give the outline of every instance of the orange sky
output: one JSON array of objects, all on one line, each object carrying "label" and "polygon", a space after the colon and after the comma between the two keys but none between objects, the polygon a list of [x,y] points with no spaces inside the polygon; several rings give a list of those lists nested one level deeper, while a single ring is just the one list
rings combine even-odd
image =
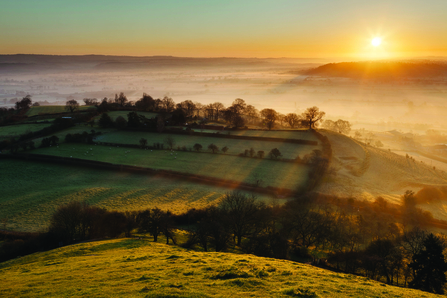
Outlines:
[{"label": "orange sky", "polygon": [[[233,1],[201,1],[197,0],[181,1],[106,0],[74,1],[52,0],[21,0],[2,2],[0,12],[0,54],[32,53],[39,54],[97,54],[145,56],[160,55],[207,57],[213,56],[252,57],[303,57],[361,59],[416,57],[425,56],[447,56],[447,0],[411,0],[377,1],[337,0],[329,1],[321,0]],[[376,36],[382,37],[383,43],[377,48],[371,46],[370,40]]]}]

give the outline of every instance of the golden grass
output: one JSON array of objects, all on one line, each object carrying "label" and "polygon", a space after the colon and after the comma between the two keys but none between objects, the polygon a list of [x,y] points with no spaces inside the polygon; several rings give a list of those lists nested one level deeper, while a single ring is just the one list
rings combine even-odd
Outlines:
[{"label": "golden grass", "polygon": [[[0,219],[8,218],[7,229],[23,231],[35,231],[45,229],[52,214],[60,204],[65,204],[73,200],[86,201],[91,204],[111,210],[130,211],[156,207],[176,213],[180,213],[192,208],[202,208],[219,202],[226,192],[231,190],[227,188],[210,186],[185,181],[118,172],[80,168],[61,165],[2,159],[0,163]],[[268,202],[272,198],[260,195],[260,199]]]},{"label": "golden grass", "polygon": [[64,296],[85,297],[441,297],[436,295],[415,290],[390,286],[362,277],[346,274],[336,273],[311,266],[290,261],[227,253],[204,253],[144,240],[126,239],[119,239],[78,244],[44,252],[37,253],[0,264],[0,284],[2,297],[40,297],[45,296],[60,297]]}]

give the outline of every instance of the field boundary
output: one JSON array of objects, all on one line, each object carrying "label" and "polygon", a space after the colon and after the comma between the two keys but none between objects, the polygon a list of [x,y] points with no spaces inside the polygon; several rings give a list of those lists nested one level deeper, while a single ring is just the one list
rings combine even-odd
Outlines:
[{"label": "field boundary", "polygon": [[[184,135],[188,135],[210,137],[219,138],[236,139],[247,140],[264,141],[271,142],[288,143],[292,143],[296,144],[317,146],[319,142],[314,141],[299,139],[291,139],[277,138],[263,137],[249,136],[251,137],[246,136],[232,135],[216,133],[207,133],[191,131],[185,131],[187,130],[181,131],[165,129],[162,133]],[[136,131],[151,132],[160,133],[156,130],[151,130],[131,129],[127,128],[126,131]]]},{"label": "field boundary", "polygon": [[262,194],[267,194],[276,197],[290,197],[297,196],[303,192],[300,190],[292,190],[283,188],[279,188],[270,186],[264,187],[257,186],[253,184],[223,179],[212,177],[169,170],[155,169],[146,167],[142,167],[87,160],[76,158],[70,158],[39,154],[23,153],[17,154],[0,154],[0,159],[16,159],[30,161],[47,162],[53,163],[78,166],[91,168],[142,174],[156,176],[160,176],[173,179],[179,179],[209,185],[234,189],[239,189]]}]

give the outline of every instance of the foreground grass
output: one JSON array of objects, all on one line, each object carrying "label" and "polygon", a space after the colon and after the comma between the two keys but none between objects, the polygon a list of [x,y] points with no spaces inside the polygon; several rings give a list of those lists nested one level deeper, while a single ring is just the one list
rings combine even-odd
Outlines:
[{"label": "foreground grass", "polygon": [[263,182],[263,186],[271,186],[295,190],[307,181],[309,166],[301,164],[282,162],[268,159],[248,158],[220,154],[189,152],[177,151],[173,153],[167,150],[153,150],[133,149],[98,145],[98,146],[83,144],[72,144],[64,143],[57,147],[40,148],[30,152],[37,154],[43,154],[84,159],[91,160],[159,169],[179,171],[185,173],[196,174],[242,182],[253,183],[260,178]]},{"label": "foreground grass", "polygon": [[[13,160],[0,159],[0,219],[7,218],[8,222],[6,228],[21,231],[36,231],[46,228],[52,214],[58,206],[74,200],[86,201],[91,204],[111,210],[141,210],[157,206],[162,209],[178,213],[183,212],[190,208],[200,208],[217,203],[229,189],[164,178],[110,171],[71,167],[62,165]],[[266,196],[260,196],[260,200],[271,200]]]},{"label": "foreground grass", "polygon": [[294,262],[253,256],[224,253],[203,253],[143,240],[124,239],[79,244],[23,257],[0,264],[2,297],[74,296],[85,297],[435,297],[438,296],[410,289],[388,286],[363,277],[333,272]]},{"label": "foreground grass", "polygon": [[[265,152],[265,157],[274,148],[278,148],[285,159],[294,159],[298,156],[302,157],[316,149],[321,150],[321,146],[303,145],[288,143],[271,142],[265,141],[250,140],[232,139],[216,138],[204,136],[190,135],[178,135],[158,133],[123,131],[114,131],[101,135],[96,138],[97,141],[106,142],[128,144],[139,144],[139,140],[143,138],[147,139],[149,147],[156,143],[164,143],[167,137],[171,137],[175,142],[174,148],[185,146],[189,149],[192,148],[197,143],[203,146],[203,151],[211,151],[207,149],[209,144],[213,143],[221,149],[226,146],[229,148],[228,154],[236,155],[252,148],[257,152],[261,150]],[[308,138],[313,137],[312,141],[318,141],[313,134],[308,136]],[[268,133],[269,132],[255,131],[254,132]],[[301,134],[306,136],[306,133]],[[273,133],[269,136],[272,137]]]}]

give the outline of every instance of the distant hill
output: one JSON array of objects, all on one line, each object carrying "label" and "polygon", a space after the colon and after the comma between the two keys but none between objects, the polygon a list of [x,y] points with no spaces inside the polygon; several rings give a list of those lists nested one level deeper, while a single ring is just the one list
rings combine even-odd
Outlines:
[{"label": "distant hill", "polygon": [[14,55],[0,55],[0,73],[21,72],[32,72],[41,71],[89,69],[94,71],[111,70],[119,70],[144,69],[167,68],[221,67],[241,67],[245,68],[258,67],[282,67],[286,66],[292,68],[299,64],[312,62],[317,59],[266,58],[243,58],[221,57],[200,58],[188,57],[158,56],[145,56],[141,57],[131,56],[84,55],[69,55],[65,56],[61,55],[44,55],[22,54]]},{"label": "distant hill", "polygon": [[447,77],[447,63],[443,62],[432,62],[428,61],[418,62],[404,62],[370,61],[364,62],[347,62],[326,64],[307,71],[305,74],[332,77],[342,77],[360,79],[378,79],[382,78],[391,79],[414,78],[433,77]]}]

